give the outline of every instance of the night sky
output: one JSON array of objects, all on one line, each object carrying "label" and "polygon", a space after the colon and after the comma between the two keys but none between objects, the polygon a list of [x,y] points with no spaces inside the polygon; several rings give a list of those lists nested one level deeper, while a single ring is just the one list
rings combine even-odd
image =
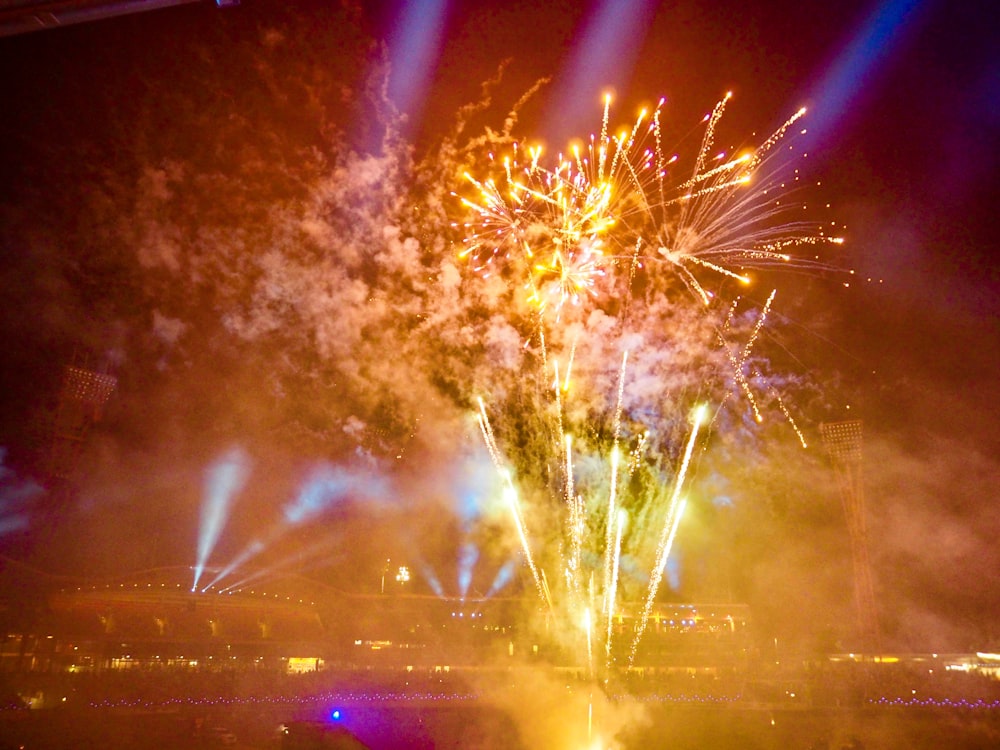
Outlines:
[{"label": "night sky", "polygon": [[[160,566],[194,564],[206,495],[226,481],[237,500],[219,537],[215,564],[239,554],[253,539],[324,549],[315,571],[354,591],[371,587],[386,556],[442,571],[463,534],[479,540],[484,590],[510,551],[471,530],[500,524],[488,511],[464,506],[485,471],[470,458],[480,446],[469,398],[408,335],[438,315],[408,253],[451,253],[447,240],[432,236],[419,199],[371,186],[405,178],[389,160],[367,159],[387,142],[380,121],[393,115],[380,90],[406,116],[394,136],[409,142],[417,164],[452,132],[459,108],[482,99],[484,82],[498,77],[488,106],[470,115],[465,136],[501,126],[516,102],[542,78],[546,83],[520,109],[515,131],[556,150],[599,127],[603,94],[612,90],[615,125],[631,122],[637,109],[665,97],[664,122],[683,138],[728,90],[734,93],[718,136],[722,148],[773,130],[802,105],[808,106],[810,201],[828,203],[846,241],[823,270],[767,276],[779,293],[766,330],[776,364],[809,387],[792,409],[811,445],[803,450],[785,436],[724,483],[707,470],[691,481],[733,499],[732,512],[704,513],[692,525],[674,594],[748,601],[775,632],[820,632],[850,609],[850,549],[818,435],[819,422],[862,419],[871,566],[889,642],[903,649],[998,649],[1000,596],[991,583],[998,568],[1000,285],[995,263],[1000,69],[997,14],[985,2],[690,2],[572,3],[425,3],[416,15],[400,4],[245,1],[232,9],[205,2],[0,39],[0,287],[5,305],[0,320],[0,552],[48,574],[110,578]],[[113,371],[119,385],[87,438],[68,493],[57,493],[44,470],[64,365]],[[371,232],[392,248],[398,280],[386,286],[352,252],[371,243]],[[302,490],[313,480],[339,499],[316,508]],[[378,217],[398,214],[397,235],[385,234]]]}]

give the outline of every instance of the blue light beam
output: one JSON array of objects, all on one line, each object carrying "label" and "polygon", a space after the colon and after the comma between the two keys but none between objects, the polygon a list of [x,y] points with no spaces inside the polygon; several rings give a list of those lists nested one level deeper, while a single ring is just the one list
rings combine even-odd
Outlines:
[{"label": "blue light beam", "polygon": [[192,591],[197,589],[201,576],[228,518],[233,498],[243,487],[249,472],[249,459],[239,447],[231,449],[217,459],[206,473],[197,547],[197,554]]},{"label": "blue light beam", "polygon": [[498,571],[491,585],[484,598],[488,599],[495,595],[507,585],[512,579],[516,568],[516,564],[514,560],[508,560]]},{"label": "blue light beam", "polygon": [[834,63],[812,98],[810,130],[815,138],[822,139],[837,126],[843,125],[849,114],[858,109],[858,100],[861,94],[871,96],[875,89],[873,85],[881,68],[893,52],[919,25],[919,20],[929,14],[923,12],[930,3],[920,0],[884,0],[876,5],[859,30]]},{"label": "blue light beam", "polygon": [[587,18],[579,42],[575,44],[571,59],[560,75],[544,118],[543,130],[558,142],[579,130],[583,123],[591,121],[596,104],[600,99],[601,91],[594,89],[623,88],[630,79],[647,30],[650,26],[657,4],[651,0],[601,0]]},{"label": "blue light beam", "polygon": [[30,511],[45,493],[44,487],[29,479],[22,479],[11,469],[5,466],[6,448],[0,446],[0,537],[10,533],[27,530],[31,522]]},{"label": "blue light beam", "polygon": [[234,558],[201,590],[203,594],[224,578],[251,559],[257,556],[267,546],[259,540],[254,540],[239,554]]},{"label": "blue light beam", "polygon": [[383,479],[368,474],[351,471],[340,467],[324,464],[315,469],[304,484],[296,498],[285,506],[283,510],[285,521],[292,527],[312,520],[348,497],[375,499],[385,496],[388,492]]},{"label": "blue light beam", "polygon": [[473,570],[479,558],[479,549],[473,542],[465,542],[459,547],[458,566],[458,583],[460,595],[463,599],[467,596],[471,583],[473,575]]},{"label": "blue light beam", "polygon": [[[334,534],[300,548],[293,553],[273,562],[269,566],[257,570],[237,581],[219,589],[219,594],[234,590],[254,582],[264,582],[275,576],[282,574],[293,568],[297,568],[299,573],[303,572],[308,568],[316,567],[335,557],[329,554],[335,547],[340,539],[339,535]],[[265,543],[260,543],[262,550]]]},{"label": "blue light beam", "polygon": [[426,582],[438,598],[445,598],[445,591],[440,581],[432,567],[428,563],[422,559],[418,558],[417,563],[419,571]]},{"label": "blue light beam", "polygon": [[446,20],[448,5],[447,0],[411,0],[406,2],[389,35],[388,46],[390,69],[387,94],[398,110],[408,115],[411,128],[416,126],[419,121],[430,80],[438,58]]},{"label": "blue light beam", "polygon": [[366,473],[353,471],[328,464],[320,464],[307,478],[302,485],[297,496],[283,507],[281,520],[262,538],[255,539],[208,584],[202,590],[208,590],[265,550],[296,527],[313,521],[347,498],[370,500],[382,499],[388,495],[388,484],[383,478]]}]

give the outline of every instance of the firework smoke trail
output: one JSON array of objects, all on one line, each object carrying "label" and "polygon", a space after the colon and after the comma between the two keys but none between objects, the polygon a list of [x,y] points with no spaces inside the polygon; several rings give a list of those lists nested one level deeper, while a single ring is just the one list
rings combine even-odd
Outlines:
[{"label": "firework smoke trail", "polygon": [[706,407],[700,406],[695,411],[690,436],[674,483],[674,487],[668,507],[666,518],[657,551],[655,563],[652,571],[646,599],[642,612],[639,626],[636,631],[630,653],[629,665],[634,661],[638,646],[647,624],[649,615],[662,578],[663,573],[684,508],[685,503],[681,498],[684,482],[700,427],[705,417]]}]

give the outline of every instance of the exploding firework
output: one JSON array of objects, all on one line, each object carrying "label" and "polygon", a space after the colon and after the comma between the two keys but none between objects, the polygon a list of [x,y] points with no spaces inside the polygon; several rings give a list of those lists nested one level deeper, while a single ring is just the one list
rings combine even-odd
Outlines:
[{"label": "exploding firework", "polygon": [[691,165],[665,149],[661,122],[662,100],[651,113],[643,111],[631,127],[615,135],[609,132],[610,98],[606,98],[601,130],[583,151],[579,147],[547,166],[540,147],[520,148],[516,143],[502,160],[489,155],[489,177],[464,176],[475,189],[474,196],[461,198],[471,217],[462,225],[466,235],[461,255],[478,274],[500,273],[518,280],[538,309],[561,308],[601,294],[601,282],[613,269],[624,270],[630,279],[639,265],[664,265],[706,305],[714,296],[701,274],[706,272],[749,284],[748,269],[816,265],[792,254],[797,247],[841,242],[819,224],[791,218],[805,207],[793,199],[801,175],[789,163],[795,158],[794,129],[806,110],[800,109],[759,145],[736,153],[714,152],[716,129],[729,99],[729,94],[708,114],[702,142]]},{"label": "exploding firework", "polygon": [[[720,306],[721,290],[749,286],[753,269],[823,267],[819,260],[795,257],[796,248],[841,243],[817,221],[802,221],[804,203],[793,199],[800,187],[795,140],[805,110],[796,112],[758,146],[735,153],[715,152],[716,130],[729,99],[728,95],[707,115],[699,149],[688,163],[664,149],[660,104],[618,134],[610,134],[608,98],[599,134],[587,146],[547,163],[540,148],[512,145],[507,157],[486,156],[483,175],[464,174],[471,194],[458,197],[466,212],[460,256],[481,279],[501,279],[519,294],[511,316],[523,339],[523,360],[515,375],[497,372],[499,403],[479,400],[478,422],[488,451],[503,482],[506,504],[545,616],[576,635],[578,662],[596,675],[596,653],[602,652],[605,674],[618,660],[633,663],[683,516],[691,467],[727,403],[744,405],[755,423],[763,420],[761,398],[773,405],[803,439],[755,349],[776,293],[749,311],[742,295]],[[615,633],[623,595],[640,602],[630,634]],[[556,505],[561,532],[546,531],[553,513],[538,513],[538,503]],[[645,576],[632,575],[623,592],[623,559],[631,571],[644,565]]]},{"label": "exploding firework", "polygon": [[[578,634],[591,669],[634,657],[633,637],[611,626],[627,602],[653,602],[675,539],[681,536],[686,493],[706,441],[748,413],[751,422],[792,416],[778,395],[783,386],[759,351],[772,300],[769,290],[756,297],[750,284],[753,269],[806,265],[794,251],[836,241],[820,223],[803,223],[793,148],[803,115],[797,113],[753,149],[719,154],[715,134],[728,98],[714,108],[692,157],[675,156],[666,148],[660,105],[617,134],[610,127],[610,103],[606,103],[599,133],[584,146],[550,161],[543,151],[502,138],[494,155],[483,151],[460,185],[460,252],[441,256],[446,224],[436,225],[441,171],[461,174],[455,159],[441,159],[430,177],[416,165],[430,196],[415,213],[402,193],[408,161],[393,151],[374,155],[338,154],[336,171],[316,186],[311,199],[277,218],[259,238],[267,253],[242,253],[243,239],[226,253],[192,254],[193,268],[212,258],[236,258],[247,273],[225,273],[228,285],[214,289],[224,313],[220,325],[237,342],[266,343],[283,354],[268,382],[276,397],[294,396],[304,415],[322,405],[314,419],[288,421],[309,437],[314,423],[325,427],[317,442],[356,446],[365,459],[400,459],[403,440],[436,432],[434,404],[484,398],[478,413],[484,439],[502,477],[503,505],[546,618]],[[215,538],[206,532],[203,557]],[[178,183],[170,194],[189,195]],[[461,264],[473,272],[461,282]],[[146,190],[152,202],[162,191]]]}]

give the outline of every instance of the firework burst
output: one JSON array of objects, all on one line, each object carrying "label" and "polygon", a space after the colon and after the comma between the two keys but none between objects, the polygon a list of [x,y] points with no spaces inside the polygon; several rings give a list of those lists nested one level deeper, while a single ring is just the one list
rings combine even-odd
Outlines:
[{"label": "firework burst", "polygon": [[501,273],[522,283],[529,300],[544,311],[602,293],[600,281],[615,268],[633,272],[635,266],[664,266],[675,274],[699,300],[708,305],[714,295],[704,277],[720,276],[749,284],[748,270],[774,266],[795,267],[822,265],[794,256],[796,247],[841,243],[817,222],[797,219],[805,206],[793,198],[800,182],[799,170],[790,164],[799,156],[793,138],[806,132],[796,127],[806,110],[800,109],[758,145],[733,154],[715,151],[716,131],[730,97],[726,95],[706,118],[701,145],[689,166],[677,155],[667,155],[661,118],[663,100],[650,112],[642,111],[631,127],[613,135],[609,129],[610,97],[606,98],[600,135],[591,137],[585,149],[576,148],[547,166],[540,147],[513,147],[511,154],[500,159],[490,154],[485,178],[464,175],[477,194],[460,198],[470,215],[461,227],[466,237],[460,254],[477,274]]},{"label": "firework burst", "polygon": [[[530,330],[522,328],[524,363],[499,403],[479,402],[478,421],[490,455],[501,477],[522,551],[546,614],[576,632],[590,673],[595,671],[594,649],[603,650],[605,672],[619,659],[633,663],[684,513],[692,467],[726,402],[745,404],[754,422],[762,422],[761,392],[802,436],[754,350],[775,297],[773,290],[754,315],[741,311],[742,297],[723,308],[712,303],[725,285],[749,285],[752,269],[818,267],[820,261],[796,257],[796,248],[841,242],[816,221],[803,221],[803,204],[793,199],[800,186],[795,143],[804,109],[795,113],[759,145],[734,153],[716,152],[716,131],[730,98],[727,94],[706,117],[700,144],[691,160],[668,154],[663,145],[662,102],[616,135],[609,130],[610,99],[606,99],[600,132],[585,146],[548,162],[539,147],[512,146],[508,156],[486,155],[483,176],[463,175],[471,193],[458,197],[467,217],[454,225],[464,236],[459,254],[476,276],[499,278],[522,293],[532,312]],[[564,526],[555,539],[540,526],[524,497],[556,500]],[[640,600],[629,636],[616,636],[613,624],[626,597]],[[626,558],[631,569],[644,565],[649,575],[626,591],[620,576]]]}]

